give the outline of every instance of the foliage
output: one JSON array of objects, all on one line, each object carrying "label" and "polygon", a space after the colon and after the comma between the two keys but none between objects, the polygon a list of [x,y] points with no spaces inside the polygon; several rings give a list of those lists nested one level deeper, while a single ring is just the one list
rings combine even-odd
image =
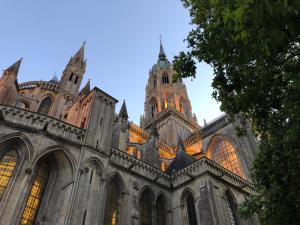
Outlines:
[{"label": "foliage", "polygon": [[174,68],[177,72],[177,79],[196,76],[196,69],[189,66],[195,66],[195,61],[204,61],[214,68],[213,97],[221,103],[221,109],[233,117],[238,116],[251,122],[254,133],[259,138],[259,149],[252,170],[252,178],[257,190],[257,195],[253,196],[239,208],[241,213],[245,218],[257,212],[262,224],[273,225],[299,224],[300,216],[300,120],[300,65],[299,61],[300,51],[300,1],[294,0],[182,0],[185,7],[189,9],[194,27],[186,39],[189,49],[187,53],[182,52],[174,60]]}]

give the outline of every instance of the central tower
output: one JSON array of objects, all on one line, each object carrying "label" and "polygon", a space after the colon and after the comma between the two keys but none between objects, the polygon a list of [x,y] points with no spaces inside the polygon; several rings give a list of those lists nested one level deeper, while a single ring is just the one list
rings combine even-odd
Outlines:
[{"label": "central tower", "polygon": [[169,145],[173,146],[177,145],[179,137],[185,139],[196,130],[199,128],[196,117],[192,112],[191,104],[187,93],[185,84],[181,81],[173,82],[173,78],[174,72],[172,64],[168,60],[164,51],[162,43],[160,43],[160,49],[157,63],[152,68],[149,73],[148,83],[146,87],[146,96],[144,108],[144,114],[141,118],[141,127],[146,130],[150,131],[154,123],[158,129],[159,139]]}]

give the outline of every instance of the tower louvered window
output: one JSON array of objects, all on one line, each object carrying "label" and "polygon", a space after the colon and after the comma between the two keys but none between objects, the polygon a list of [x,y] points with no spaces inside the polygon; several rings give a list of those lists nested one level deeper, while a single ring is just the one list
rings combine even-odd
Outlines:
[{"label": "tower louvered window", "polygon": [[32,225],[36,224],[36,220],[39,212],[40,206],[44,196],[45,190],[47,186],[50,174],[50,167],[49,163],[45,162],[44,161],[39,167],[37,171],[33,182],[27,199],[25,208],[24,209],[20,223],[20,225]]},{"label": "tower louvered window", "polygon": [[163,85],[164,84],[168,84],[169,82],[169,78],[167,74],[164,74],[162,78]]},{"label": "tower louvered window", "polygon": [[50,97],[49,96],[45,98],[44,98],[41,103],[37,112],[44,115],[48,115],[49,112],[52,104],[52,101]]},{"label": "tower louvered window", "polygon": [[153,224],[152,219],[153,221],[152,201],[151,195],[148,191],[144,191],[146,192],[143,192],[140,202],[140,208],[141,212],[140,213],[141,217],[141,221],[140,225],[151,225]]},{"label": "tower louvered window", "polygon": [[118,186],[118,183],[114,180],[112,180],[108,186],[107,193],[106,205],[105,212],[105,220],[104,224],[107,225],[117,225],[119,224],[119,220],[120,206],[119,202],[120,198],[120,194]]},{"label": "tower louvered window", "polygon": [[3,196],[11,178],[16,167],[19,157],[19,156],[16,150],[14,149],[13,149],[9,151],[1,158],[0,165],[0,201],[2,200]]}]

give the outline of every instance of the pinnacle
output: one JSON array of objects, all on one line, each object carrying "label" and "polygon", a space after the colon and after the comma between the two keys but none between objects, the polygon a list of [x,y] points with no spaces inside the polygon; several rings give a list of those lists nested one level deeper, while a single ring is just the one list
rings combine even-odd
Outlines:
[{"label": "pinnacle", "polygon": [[86,84],[81,90],[79,94],[83,95],[83,96],[87,95],[90,91],[90,79],[89,79]]},{"label": "pinnacle", "polygon": [[126,105],[125,100],[124,100],[121,108],[119,113],[119,117],[127,119],[128,117],[128,115]]},{"label": "pinnacle", "polygon": [[21,63],[23,58],[20,59],[5,70],[6,72],[10,72],[14,73],[15,76],[17,76]]}]

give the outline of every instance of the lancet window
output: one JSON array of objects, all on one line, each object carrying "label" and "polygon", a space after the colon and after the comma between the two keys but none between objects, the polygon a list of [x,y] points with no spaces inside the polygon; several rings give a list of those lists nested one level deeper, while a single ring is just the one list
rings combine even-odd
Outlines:
[{"label": "lancet window", "polygon": [[234,201],[232,194],[228,191],[227,190],[225,194],[226,196],[226,203],[229,215],[230,220],[230,224],[233,225],[239,225],[237,211],[237,206]]},{"label": "lancet window", "polygon": [[20,225],[34,225],[36,221],[42,201],[44,196],[45,190],[47,186],[50,174],[50,164],[47,162],[43,162],[39,167],[34,178],[29,194],[27,198],[26,205],[23,212],[21,220]]},{"label": "lancet window", "polygon": [[195,205],[193,194],[188,191],[186,194],[186,199],[185,197],[186,205],[186,209],[188,217],[188,225],[193,225],[198,224],[197,221]]},{"label": "lancet window", "polygon": [[119,186],[116,180],[114,179],[113,179],[108,186],[107,191],[106,205],[105,212],[105,220],[104,224],[107,225],[117,225],[119,224],[120,204],[120,195]]},{"label": "lancet window", "polygon": [[44,115],[48,115],[49,112],[51,107],[52,103],[51,97],[47,96],[49,97],[44,98],[41,103],[37,112]]},{"label": "lancet window", "polygon": [[140,209],[141,221],[140,225],[152,225],[153,223],[153,218],[152,201],[152,197],[150,192],[146,190],[147,191],[144,191],[141,197],[140,202]]},{"label": "lancet window", "polygon": [[162,80],[163,84],[168,84],[169,82],[169,78],[167,74],[165,74],[162,76]]},{"label": "lancet window", "polygon": [[1,158],[0,163],[0,201],[2,200],[3,196],[11,178],[17,165],[17,164],[19,157],[19,156],[16,150],[14,149],[13,149],[9,151]]},{"label": "lancet window", "polygon": [[166,206],[164,197],[161,195],[157,198],[156,205],[156,225],[167,225],[167,221]]}]

